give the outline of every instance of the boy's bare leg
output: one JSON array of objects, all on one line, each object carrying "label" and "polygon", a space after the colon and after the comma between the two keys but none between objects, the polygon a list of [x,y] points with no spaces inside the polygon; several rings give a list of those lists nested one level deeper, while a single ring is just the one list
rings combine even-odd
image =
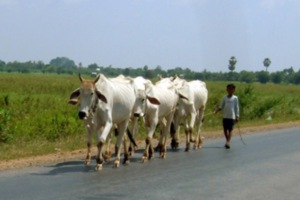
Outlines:
[{"label": "boy's bare leg", "polygon": [[225,148],[229,149],[230,147],[230,143],[232,134],[232,130],[227,130],[224,132],[226,140]]}]

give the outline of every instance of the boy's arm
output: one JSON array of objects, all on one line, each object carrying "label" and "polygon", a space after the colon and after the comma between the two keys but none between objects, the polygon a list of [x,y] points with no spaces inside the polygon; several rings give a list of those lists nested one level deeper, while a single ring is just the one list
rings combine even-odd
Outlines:
[{"label": "boy's arm", "polygon": [[222,110],[222,109],[224,106],[225,102],[224,98],[223,98],[220,105],[215,111],[214,113],[216,114],[217,113]]},{"label": "boy's arm", "polygon": [[239,121],[239,105],[238,96],[236,99],[235,112],[236,117],[236,121]]}]

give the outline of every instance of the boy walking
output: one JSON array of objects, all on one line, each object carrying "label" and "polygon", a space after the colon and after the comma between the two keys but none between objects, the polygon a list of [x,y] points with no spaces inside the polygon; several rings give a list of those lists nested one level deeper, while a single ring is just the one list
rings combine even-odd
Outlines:
[{"label": "boy walking", "polygon": [[215,112],[215,114],[222,110],[223,110],[223,126],[225,138],[226,139],[225,148],[228,149],[230,148],[230,142],[235,121],[236,122],[238,122],[239,118],[239,106],[238,97],[234,95],[235,89],[235,85],[233,84],[228,84],[226,88],[227,92],[227,95],[223,97],[223,98],[219,107]]}]

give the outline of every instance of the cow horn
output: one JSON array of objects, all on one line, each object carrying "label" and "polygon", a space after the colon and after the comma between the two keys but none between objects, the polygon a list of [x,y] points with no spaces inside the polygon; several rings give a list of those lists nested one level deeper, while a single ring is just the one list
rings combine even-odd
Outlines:
[{"label": "cow horn", "polygon": [[100,75],[99,73],[94,81],[95,84],[99,79],[100,77]]},{"label": "cow horn", "polygon": [[83,81],[83,79],[80,73],[79,74],[79,78],[82,83]]}]

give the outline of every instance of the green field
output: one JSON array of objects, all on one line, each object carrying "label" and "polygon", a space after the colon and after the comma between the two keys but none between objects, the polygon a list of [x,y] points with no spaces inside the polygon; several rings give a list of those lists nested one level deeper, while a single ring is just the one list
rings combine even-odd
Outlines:
[{"label": "green field", "polygon": [[[68,99],[71,92],[79,86],[79,80],[77,75],[26,74],[6,73],[0,73],[0,160],[4,160],[30,156],[40,155],[55,152],[58,148],[62,151],[68,151],[86,147],[86,132],[82,122],[77,118],[77,106],[68,105]],[[261,84],[255,83],[250,85],[244,83],[236,82],[236,93],[239,97],[241,110],[241,126],[255,126],[273,123],[277,123],[300,120],[300,86],[290,85]],[[205,122],[202,129],[203,132],[221,129],[221,115],[215,115],[209,114],[214,111],[219,104],[222,97],[226,94],[225,89],[227,82],[207,82],[207,86],[209,93],[209,98],[206,111],[207,115]],[[138,139],[144,139],[143,132]]]}]

